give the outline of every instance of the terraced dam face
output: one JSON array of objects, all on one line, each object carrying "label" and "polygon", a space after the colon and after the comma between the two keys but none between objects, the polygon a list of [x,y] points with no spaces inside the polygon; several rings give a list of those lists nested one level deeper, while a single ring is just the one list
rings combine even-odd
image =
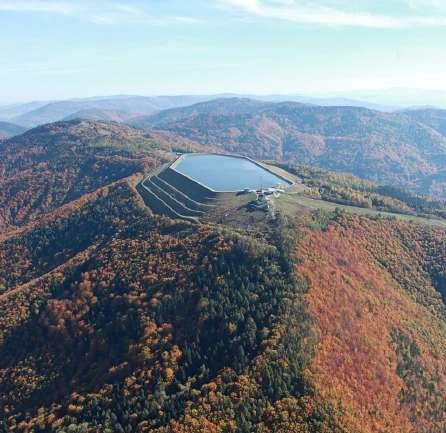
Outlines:
[{"label": "terraced dam face", "polygon": [[170,168],[190,178],[216,192],[234,192],[241,191],[245,189],[261,189],[282,186],[288,186],[289,182],[277,176],[249,159],[242,157],[210,154],[182,155]]},{"label": "terraced dam face", "polygon": [[207,154],[190,154],[179,157],[173,164],[161,168],[153,172],[138,185],[138,189],[146,204],[151,208],[153,212],[173,218],[180,218],[194,222],[198,222],[205,216],[212,212],[217,206],[228,203],[233,204],[240,192],[247,190],[255,190],[271,188],[280,186],[285,187],[292,185],[290,181],[278,176],[250,159],[242,157]]}]

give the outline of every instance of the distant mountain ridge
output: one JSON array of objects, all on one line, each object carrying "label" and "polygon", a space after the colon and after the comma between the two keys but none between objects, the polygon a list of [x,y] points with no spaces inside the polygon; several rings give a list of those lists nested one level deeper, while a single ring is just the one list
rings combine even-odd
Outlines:
[{"label": "distant mountain ridge", "polygon": [[[62,120],[76,113],[85,110],[109,110],[126,112],[128,117],[138,115],[150,114],[163,109],[192,104],[201,101],[206,98],[198,96],[163,96],[155,97],[133,96],[113,96],[111,97],[103,97],[79,99],[51,102],[46,104],[22,113],[14,117],[8,117],[11,122],[28,127],[33,127]],[[2,113],[0,108],[0,120],[2,117]]]},{"label": "distant mountain ridge", "polygon": [[32,102],[3,105],[0,106],[0,120],[5,121],[10,121],[12,118],[20,116],[28,112],[30,112],[46,105],[52,101],[34,101]]},{"label": "distant mountain ridge", "polygon": [[131,119],[128,123],[133,126],[141,128],[150,127],[155,127],[183,119],[201,115],[220,116],[237,115],[252,114],[268,108],[274,106],[274,103],[244,98],[231,97],[229,98],[223,98],[207,101],[184,107],[179,107],[161,111],[150,116],[141,116]]},{"label": "distant mountain ridge", "polygon": [[0,121],[0,139],[5,138],[9,138],[22,133],[25,132],[26,129],[23,127],[12,123]]},{"label": "distant mountain ridge", "polygon": [[[201,102],[224,98],[244,98],[257,100],[267,103],[289,101],[322,106],[349,106],[364,107],[381,111],[394,111],[400,107],[372,103],[362,100],[339,97],[314,97],[297,94],[281,95],[277,94],[265,95],[244,95],[227,93],[229,94],[203,95],[152,96],[123,95],[95,97],[50,101],[37,101],[26,103],[0,106],[0,120],[13,122],[29,128],[43,124],[68,119],[73,119],[75,114],[79,116],[84,115],[86,119],[92,119],[90,110],[100,110],[94,115],[94,120],[110,120],[108,111],[122,112],[121,116],[116,119],[124,121],[139,115],[148,115],[166,109],[186,106]],[[99,117],[102,112],[105,117]]]},{"label": "distant mountain ridge", "polygon": [[405,110],[404,113],[405,114],[414,120],[424,124],[428,125],[440,133],[446,136],[446,110],[442,109],[432,108],[421,108],[417,109]]},{"label": "distant mountain ridge", "polygon": [[93,108],[86,108],[69,115],[62,120],[65,121],[69,121],[79,119],[85,120],[102,121],[107,121],[118,122],[123,123],[130,120],[132,117],[131,113],[124,111],[116,110],[112,110]]}]

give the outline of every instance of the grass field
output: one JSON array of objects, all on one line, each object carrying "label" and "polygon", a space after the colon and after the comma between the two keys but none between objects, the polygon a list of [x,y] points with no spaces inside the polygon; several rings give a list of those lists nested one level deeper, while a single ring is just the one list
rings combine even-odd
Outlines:
[{"label": "grass field", "polygon": [[292,215],[302,210],[302,208],[313,210],[324,210],[331,211],[338,209],[348,212],[362,215],[373,216],[379,216],[389,218],[395,218],[416,223],[434,226],[445,227],[446,229],[446,220],[443,219],[419,217],[410,215],[387,212],[380,211],[373,209],[358,207],[343,205],[322,200],[308,198],[297,191],[297,187],[306,188],[300,185],[296,185],[288,192],[275,199],[275,203],[277,210],[285,215]]}]

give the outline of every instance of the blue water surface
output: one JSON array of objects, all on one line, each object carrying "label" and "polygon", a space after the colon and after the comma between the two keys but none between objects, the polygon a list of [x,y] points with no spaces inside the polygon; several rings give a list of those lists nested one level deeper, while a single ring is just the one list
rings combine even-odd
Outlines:
[{"label": "blue water surface", "polygon": [[206,154],[194,155],[183,155],[183,156],[174,167],[175,170],[201,183],[215,191],[240,191],[247,188],[251,189],[255,189],[275,187],[279,185],[283,186],[289,186],[288,182],[248,160],[247,159],[222,155]]}]

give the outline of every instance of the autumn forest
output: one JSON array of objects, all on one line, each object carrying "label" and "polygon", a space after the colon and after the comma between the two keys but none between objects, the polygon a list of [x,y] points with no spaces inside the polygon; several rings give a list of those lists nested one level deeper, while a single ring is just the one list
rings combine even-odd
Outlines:
[{"label": "autumn forest", "polygon": [[[301,179],[303,192],[288,194],[296,207],[276,207],[273,215],[247,207],[241,200],[231,220],[211,219],[199,224],[158,215],[145,203],[136,188],[143,175],[172,160],[176,152],[206,152],[211,148],[166,132],[144,131],[104,121],[68,121],[42,126],[0,144],[0,432],[35,433],[151,432],[156,433],[432,433],[446,431],[446,230],[442,225],[445,209],[443,201],[309,166],[281,164],[280,168]],[[328,205],[317,210],[304,205],[308,200]],[[426,223],[410,221],[415,215]]]}]

